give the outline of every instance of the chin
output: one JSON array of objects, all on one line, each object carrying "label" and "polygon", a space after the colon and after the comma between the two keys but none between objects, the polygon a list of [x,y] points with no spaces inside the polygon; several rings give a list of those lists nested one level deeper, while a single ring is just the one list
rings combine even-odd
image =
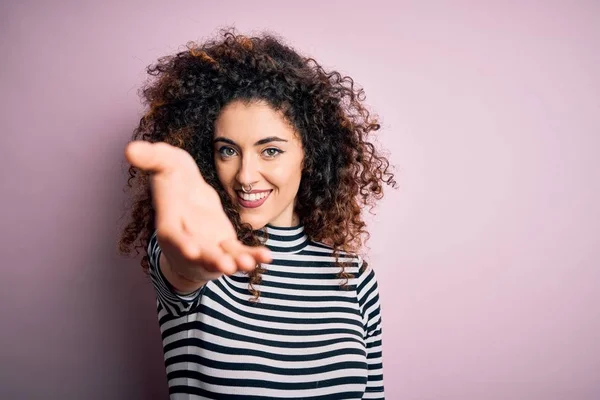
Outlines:
[{"label": "chin", "polygon": [[242,223],[247,223],[251,225],[253,230],[257,230],[262,229],[266,224],[267,226],[268,221],[263,218],[259,216],[250,216],[241,214],[240,217]]}]

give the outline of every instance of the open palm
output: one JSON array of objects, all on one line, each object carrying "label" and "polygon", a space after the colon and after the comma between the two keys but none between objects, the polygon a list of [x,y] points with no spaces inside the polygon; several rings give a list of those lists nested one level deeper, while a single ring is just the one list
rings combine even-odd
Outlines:
[{"label": "open palm", "polygon": [[193,157],[184,150],[166,143],[151,143],[143,141],[135,141],[128,144],[125,153],[128,161],[134,166],[151,173],[151,182],[158,242],[170,265],[188,279],[198,281],[212,279],[222,274],[231,274],[237,271],[251,271],[258,262],[267,262],[271,260],[269,250],[263,247],[254,247],[243,245],[237,238],[236,231],[224,211],[218,194],[203,178]]}]

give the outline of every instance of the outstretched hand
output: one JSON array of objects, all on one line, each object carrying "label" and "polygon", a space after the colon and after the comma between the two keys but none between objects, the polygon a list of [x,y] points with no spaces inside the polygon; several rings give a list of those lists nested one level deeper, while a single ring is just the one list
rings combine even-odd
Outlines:
[{"label": "outstretched hand", "polygon": [[142,141],[135,141],[128,144],[125,153],[127,160],[134,166],[151,173],[151,183],[158,242],[171,267],[179,275],[191,281],[203,281],[214,279],[222,274],[230,275],[238,271],[252,271],[259,262],[271,262],[270,251],[263,246],[259,247],[246,246],[237,239],[236,231],[224,211],[218,194],[203,178],[193,157],[184,150],[163,142],[153,143]]}]

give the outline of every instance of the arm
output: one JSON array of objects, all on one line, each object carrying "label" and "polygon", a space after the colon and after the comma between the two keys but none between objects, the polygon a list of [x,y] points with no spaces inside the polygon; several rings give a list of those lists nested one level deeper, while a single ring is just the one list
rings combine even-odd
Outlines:
[{"label": "arm", "polygon": [[[185,278],[182,274],[177,272],[177,268],[172,266],[163,252],[159,248],[160,254],[158,261],[158,267],[163,276],[172,287],[175,292],[182,295],[189,294],[196,291],[203,286],[209,281],[208,279],[204,280],[193,281]],[[156,243],[157,248],[160,246]]]},{"label": "arm", "polygon": [[187,280],[175,272],[169,263],[158,243],[156,230],[149,240],[147,251],[149,257],[150,269],[149,271],[151,280],[155,289],[158,301],[168,313],[177,316],[185,315],[193,311],[198,304],[202,290],[208,281],[198,282],[194,282]]},{"label": "arm", "polygon": [[[363,399],[384,399],[383,363],[382,354],[382,326],[381,311],[378,286],[376,277],[373,269],[368,267],[365,271],[359,273],[357,288],[358,299],[365,329],[365,342],[367,354],[368,374],[367,384]],[[360,264],[362,267],[362,259]]]},{"label": "arm", "polygon": [[224,210],[218,193],[203,178],[194,158],[184,149],[163,142],[153,143],[142,141],[135,141],[128,144],[125,154],[127,159],[133,166],[150,174],[151,180],[152,201],[155,211],[156,230],[149,241],[147,250],[150,260],[150,276],[157,292],[158,301],[169,313],[178,316],[191,312],[196,307],[200,295],[209,280],[217,279],[223,274],[231,275],[239,271],[251,272],[259,262],[271,262],[270,250],[263,246],[246,246],[238,239],[236,231]]}]

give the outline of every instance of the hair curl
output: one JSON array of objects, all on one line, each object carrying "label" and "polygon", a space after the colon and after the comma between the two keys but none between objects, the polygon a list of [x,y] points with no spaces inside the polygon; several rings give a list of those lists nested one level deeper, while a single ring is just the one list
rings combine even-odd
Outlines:
[{"label": "hair curl", "polygon": [[[241,241],[248,245],[258,245],[262,243],[249,224],[241,223],[237,209],[218,180],[213,158],[212,141],[215,121],[224,107],[233,100],[248,102],[264,100],[275,110],[281,111],[299,134],[305,154],[304,164],[295,210],[309,239],[326,244],[333,248],[336,264],[341,267],[339,277],[347,284],[349,276],[345,271],[345,263],[339,262],[340,252],[357,252],[369,237],[361,212],[362,206],[374,207],[376,200],[382,199],[384,183],[395,187],[394,175],[389,170],[389,162],[368,140],[369,135],[380,129],[380,125],[362,103],[365,98],[363,89],[356,88],[353,79],[336,71],[328,72],[312,58],[302,56],[274,35],[265,33],[258,37],[247,37],[230,28],[221,31],[220,35],[201,44],[189,41],[185,50],[162,58],[146,69],[151,77],[140,91],[140,97],[148,109],[134,131],[132,139],[167,143],[184,149],[193,156],[203,177],[219,194],[225,211],[235,228]],[[119,244],[120,253],[126,254],[146,248],[150,236],[155,228],[154,212],[148,174],[130,165],[127,186],[135,191],[132,197],[131,220],[123,229]],[[265,271],[260,265],[250,275],[249,290],[257,301],[261,293],[255,288]],[[140,262],[146,273],[150,262],[146,254]]]}]

